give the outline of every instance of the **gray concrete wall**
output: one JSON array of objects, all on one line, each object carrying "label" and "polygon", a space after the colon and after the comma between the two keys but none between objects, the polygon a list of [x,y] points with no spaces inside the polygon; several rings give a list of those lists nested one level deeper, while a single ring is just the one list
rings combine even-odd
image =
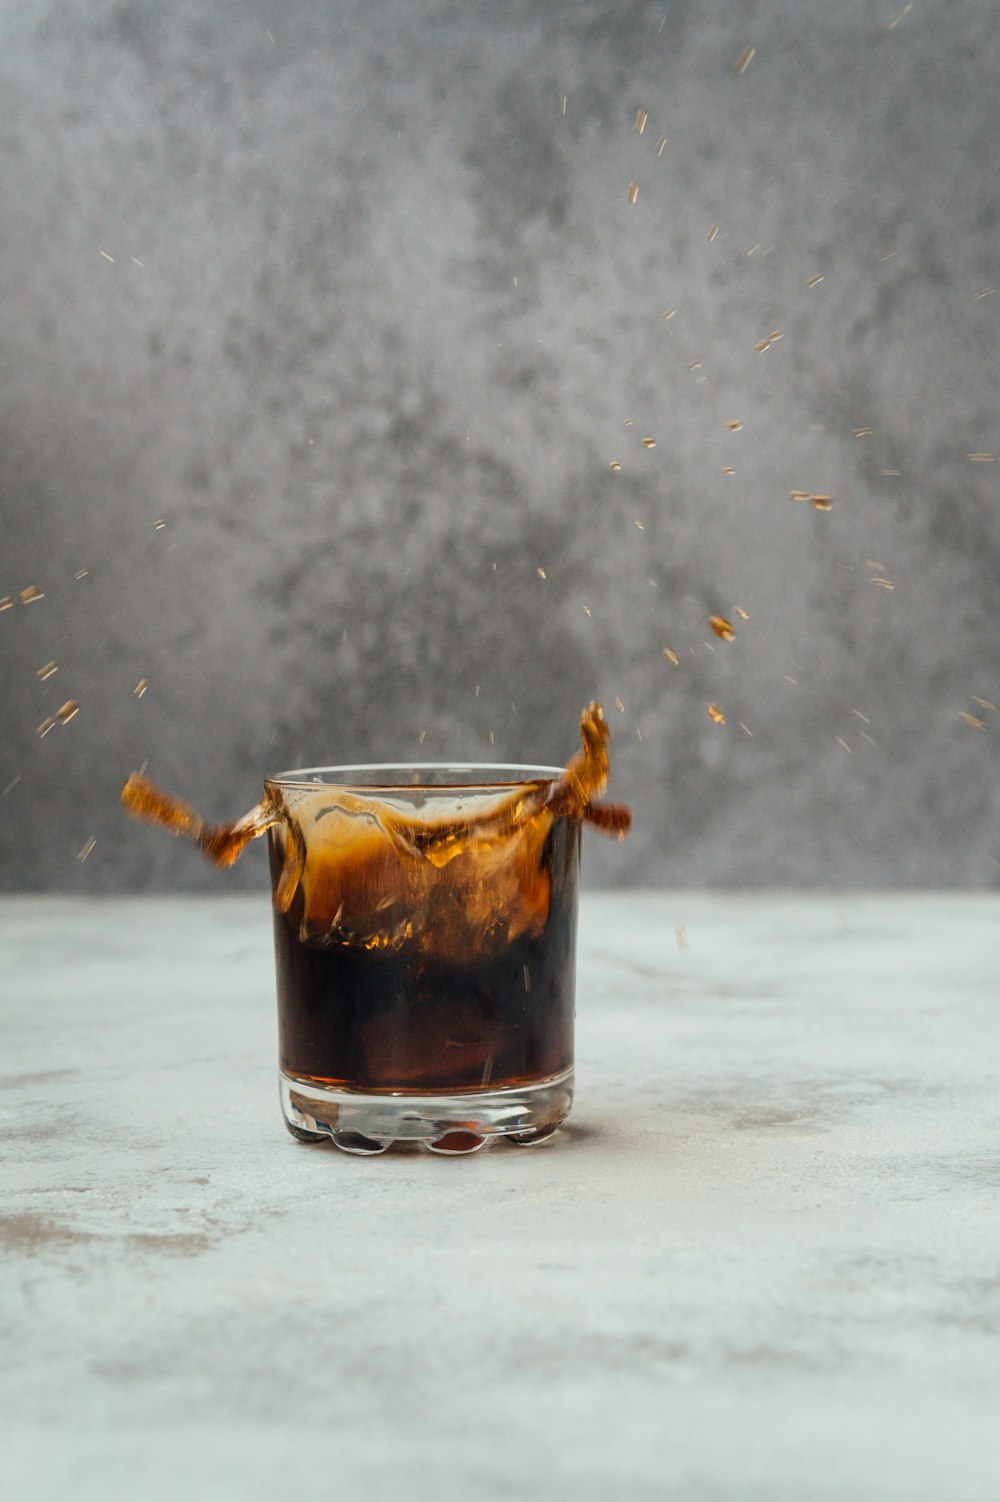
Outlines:
[{"label": "gray concrete wall", "polygon": [[[1000,704],[997,651],[1000,466],[968,455],[998,454],[997,6],[985,3],[692,4],[293,0],[5,1],[0,8],[0,594],[18,602],[0,615],[0,886],[40,889],[232,888],[263,882],[261,851],[219,876],[190,849],[122,818],[116,793],[136,764],[221,818],[254,801],[263,772],[302,762],[454,756],[565,760],[583,702],[602,696],[615,733],[613,792],[633,802],[637,828],[626,847],[588,841],[590,879],[610,883],[994,885],[999,855],[996,718],[971,696]],[[72,698],[80,713],[40,738],[36,727]],[[794,488],[834,497],[828,513],[788,499]],[[740,628],[728,645],[706,628],[714,611]]]}]

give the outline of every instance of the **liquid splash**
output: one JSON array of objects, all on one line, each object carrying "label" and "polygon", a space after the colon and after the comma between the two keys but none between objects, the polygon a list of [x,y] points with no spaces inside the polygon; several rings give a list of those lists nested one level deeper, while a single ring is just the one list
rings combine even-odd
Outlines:
[{"label": "liquid splash", "polygon": [[[580,723],[582,748],[570,759],[561,778],[523,784],[491,811],[444,824],[422,823],[380,810],[379,819],[397,847],[441,867],[470,844],[507,839],[531,821],[543,821],[546,829],[555,817],[585,820],[601,832],[622,839],[631,825],[631,813],[624,804],[598,801],[608,782],[610,732],[600,704],[594,701],[582,713]],[[130,815],[193,841],[217,867],[230,867],[249,843],[277,825],[286,824],[293,833],[289,846],[301,844],[294,834],[295,822],[279,783],[270,781],[260,802],[233,824],[209,824],[188,803],[161,789],[141,772],[132,773],[122,788],[121,802]],[[364,814],[374,799],[338,789],[337,804],[347,813]]]}]

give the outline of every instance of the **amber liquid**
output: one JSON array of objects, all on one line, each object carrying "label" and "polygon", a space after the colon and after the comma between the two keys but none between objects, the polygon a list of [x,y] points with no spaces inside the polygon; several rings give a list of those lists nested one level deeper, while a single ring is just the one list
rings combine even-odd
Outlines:
[{"label": "amber liquid", "polygon": [[[309,1081],[362,1091],[443,1092],[502,1088],[542,1080],[570,1068],[573,1057],[577,883],[581,824],[577,819],[556,818],[537,855],[537,876],[549,899],[537,921],[508,935],[494,925],[486,942],[455,943],[455,924],[461,930],[462,912],[453,912],[449,939],[438,947],[434,930],[415,911],[412,934],[393,947],[369,948],[343,941],[336,928],[320,934],[304,918],[305,890],[300,886],[287,911],[274,911],[274,923],[281,1068],[287,1073]],[[273,883],[277,886],[284,857],[282,834],[272,830],[269,840]],[[364,881],[356,868],[351,879]]]}]

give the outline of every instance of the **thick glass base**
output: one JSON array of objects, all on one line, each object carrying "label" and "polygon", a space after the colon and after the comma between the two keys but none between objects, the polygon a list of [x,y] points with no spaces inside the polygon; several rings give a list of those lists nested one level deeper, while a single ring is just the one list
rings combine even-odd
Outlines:
[{"label": "thick glass base", "polygon": [[502,1138],[518,1146],[531,1146],[548,1140],[567,1116],[573,1101],[573,1068],[533,1084],[486,1091],[416,1094],[367,1094],[307,1081],[279,1072],[279,1084],[284,1119],[289,1131],[299,1140],[319,1142],[329,1139],[343,1151],[369,1155],[383,1152],[395,1142],[415,1142],[433,1152],[451,1155],[470,1153],[482,1147],[488,1138]]}]

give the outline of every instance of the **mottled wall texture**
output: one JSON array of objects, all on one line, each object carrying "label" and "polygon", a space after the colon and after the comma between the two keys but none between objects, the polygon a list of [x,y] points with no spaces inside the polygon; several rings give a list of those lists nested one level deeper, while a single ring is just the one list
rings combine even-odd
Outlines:
[{"label": "mottled wall texture", "polygon": [[[234,816],[256,798],[263,772],[322,760],[566,759],[584,702],[601,697],[614,731],[613,793],[633,803],[637,827],[624,847],[588,836],[589,880],[606,884],[993,886],[999,873],[1000,525],[997,5],[978,0],[816,4],[520,0],[4,0],[0,7],[0,594],[14,602],[0,614],[0,885],[88,892],[263,886],[262,849],[220,875],[187,846],[124,819],[116,801],[124,775],[141,764],[212,817]],[[729,643],[708,628],[716,612],[737,628]],[[70,699],[80,712],[38,734]]]}]

